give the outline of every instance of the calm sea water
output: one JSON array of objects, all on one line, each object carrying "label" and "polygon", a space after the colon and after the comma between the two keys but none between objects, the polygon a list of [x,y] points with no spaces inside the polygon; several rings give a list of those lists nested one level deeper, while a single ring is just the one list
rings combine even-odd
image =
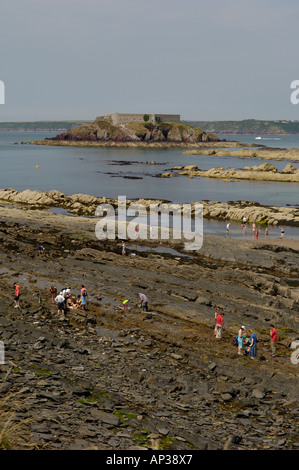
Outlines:
[{"label": "calm sea water", "polygon": [[[257,165],[265,161],[260,159],[245,159],[223,156],[213,157],[199,155],[195,156],[183,155],[181,150],[125,149],[99,148],[54,147],[14,144],[34,140],[40,140],[54,133],[26,133],[0,132],[0,159],[1,163],[0,188],[12,188],[17,190],[32,189],[43,191],[55,189],[67,194],[81,193],[115,198],[119,195],[125,195],[128,199],[141,197],[164,199],[179,203],[207,200],[226,202],[232,200],[252,200],[262,204],[291,205],[299,204],[298,184],[249,182],[244,181],[228,183],[206,178],[192,178],[184,177],[161,179],[154,176],[177,165],[197,164],[203,170],[213,167],[234,168],[240,169],[247,165]],[[223,136],[228,140],[232,139],[250,143],[267,143],[268,146],[299,147],[299,136],[283,136],[278,138],[274,136],[263,140],[256,141],[253,136]],[[283,169],[288,161],[269,161],[279,169]],[[157,165],[151,165],[150,161],[155,161]]]},{"label": "calm sea water", "polygon": [[[23,145],[19,143],[54,136],[56,133],[0,132],[0,160],[1,164],[0,181],[0,188],[12,188],[19,191],[27,189],[44,191],[55,189],[67,194],[83,193],[99,197],[104,196],[114,198],[123,195],[130,199],[142,197],[146,198],[163,199],[177,203],[197,202],[207,200],[225,202],[235,200],[246,200],[268,205],[295,205],[299,203],[298,184],[263,182],[226,182],[205,178],[190,178],[182,176],[175,178],[160,179],[155,176],[175,166],[194,164],[205,170],[213,167],[242,168],[249,165],[258,165],[266,161],[258,158],[248,160],[234,157],[223,156],[183,155],[182,150],[87,148]],[[258,140],[253,136],[231,136],[225,135],[220,138],[283,148],[299,147],[299,136],[268,136]],[[283,169],[288,161],[271,161],[279,170]],[[210,225],[205,228],[215,230],[215,226]],[[225,228],[223,223],[220,228],[225,234]],[[235,234],[240,231],[236,227]],[[156,165],[150,165],[153,160]]]}]

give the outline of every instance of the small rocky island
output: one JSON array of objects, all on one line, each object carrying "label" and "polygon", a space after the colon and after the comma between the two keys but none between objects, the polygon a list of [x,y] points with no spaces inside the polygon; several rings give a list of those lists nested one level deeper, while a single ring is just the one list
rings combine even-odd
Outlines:
[{"label": "small rocky island", "polygon": [[84,124],[78,127],[75,127],[52,138],[48,138],[38,142],[31,142],[35,144],[54,145],[87,145],[91,146],[98,145],[131,145],[136,146],[140,145],[155,146],[188,146],[197,145],[206,142],[218,142],[219,140],[217,136],[213,134],[208,134],[202,130],[182,122],[178,118],[174,119],[171,115],[131,115],[127,114],[123,117],[118,114],[97,117],[92,123]]}]

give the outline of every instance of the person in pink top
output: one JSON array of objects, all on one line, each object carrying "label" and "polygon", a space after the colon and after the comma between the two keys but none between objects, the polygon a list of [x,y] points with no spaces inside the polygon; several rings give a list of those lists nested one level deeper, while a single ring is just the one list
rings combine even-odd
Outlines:
[{"label": "person in pink top", "polygon": [[21,292],[20,285],[16,283],[14,283],[14,296],[15,308],[20,308],[19,302],[19,298],[21,294]]},{"label": "person in pink top", "polygon": [[83,309],[85,310],[87,309],[86,305],[87,307],[87,290],[83,284],[81,287],[81,306],[83,306]]},{"label": "person in pink top", "polygon": [[274,325],[270,325],[270,341],[272,354],[270,355],[275,356],[276,354],[276,349],[277,335],[277,331]]}]

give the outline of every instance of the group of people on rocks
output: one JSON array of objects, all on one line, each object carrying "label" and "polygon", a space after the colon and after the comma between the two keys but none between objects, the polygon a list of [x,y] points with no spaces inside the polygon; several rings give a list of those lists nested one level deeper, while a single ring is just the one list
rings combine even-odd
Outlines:
[{"label": "group of people on rocks", "polygon": [[[49,291],[53,305],[55,302],[57,305],[57,313],[61,314],[66,312],[69,308],[74,309],[83,308],[83,310],[87,310],[87,290],[85,286],[81,284],[81,290],[79,296],[78,294],[75,300],[71,297],[71,289],[66,287],[58,292],[56,285],[50,285]],[[14,283],[14,298],[15,308],[20,308],[20,301],[21,289],[19,283]],[[147,296],[143,293],[139,293],[139,305],[144,311],[148,312],[148,300]],[[127,299],[122,302],[122,307],[125,311],[128,307],[131,299]],[[40,305],[42,302],[42,298],[39,292],[37,295],[39,303]]]},{"label": "group of people on rocks", "polygon": [[[147,312],[148,312],[148,299],[146,295],[142,293],[140,293],[138,294],[139,298],[139,306],[144,310]],[[129,305],[130,299],[125,299],[122,304],[122,308],[126,311]]]},{"label": "group of people on rocks", "polygon": [[[80,293],[75,300],[72,297],[70,288],[64,288],[58,292],[56,285],[50,285],[49,292],[51,297],[52,303],[57,303],[58,307],[58,313],[65,313],[69,308],[74,309],[83,308],[85,311],[87,308],[87,290],[85,286],[81,285]],[[21,288],[19,284],[15,282],[13,286],[14,288],[14,298],[15,308],[20,308],[20,304]],[[42,298],[40,293],[37,294],[39,304],[43,303],[42,302]]]},{"label": "group of people on rocks", "polygon": [[[238,349],[238,355],[245,355],[251,357],[251,359],[255,359],[257,356],[257,342],[258,342],[256,333],[250,329],[247,335],[245,326],[241,326],[238,331],[238,335],[235,339],[235,344]],[[224,314],[221,310],[220,307],[216,307],[215,312],[215,323],[214,334],[217,339],[222,339],[224,320],[223,321]],[[277,329],[272,323],[270,326],[270,334],[271,356],[276,356]]]},{"label": "group of people on rocks", "polygon": [[58,305],[58,313],[65,313],[69,308],[73,309],[77,309],[82,307],[85,311],[87,308],[87,288],[82,284],[79,296],[78,294],[75,301],[71,296],[71,292],[70,288],[65,288],[60,291],[57,296],[57,287],[52,285],[49,289],[52,297],[52,303],[56,302]]},{"label": "group of people on rocks", "polygon": [[[87,290],[85,286],[81,284],[81,290],[75,301],[71,298],[71,292],[70,288],[63,288],[59,293],[55,285],[50,285],[49,292],[53,303],[57,303],[57,313],[65,313],[69,308],[74,309],[83,308],[85,311],[87,308]],[[246,329],[243,325],[239,328],[237,337],[235,339],[235,344],[238,349],[238,355],[242,355],[248,356],[252,359],[257,358],[257,342],[258,342],[256,333],[250,329],[248,331],[249,337],[246,333]],[[215,321],[214,334],[217,339],[222,339],[224,322],[224,314],[218,306],[215,309],[214,317]],[[271,356],[276,357],[277,330],[272,323],[270,326],[270,334]],[[14,282],[14,298],[15,308],[20,308],[20,303],[21,289],[19,283]],[[148,313],[148,297],[143,293],[139,293],[139,306]],[[125,299],[121,305],[124,310],[128,309],[130,299]],[[39,303],[41,303],[41,297],[38,293]],[[295,358],[299,359],[299,352]]]},{"label": "group of people on rocks", "polygon": [[[254,221],[252,224],[252,238],[254,238],[258,240],[260,234],[259,229],[256,225]],[[246,235],[247,229],[247,222],[246,217],[243,217],[241,227],[243,231],[243,235]],[[226,226],[226,235],[228,239],[230,235],[230,222],[228,222]],[[265,239],[268,239],[268,235],[269,233],[267,226],[264,233]],[[282,226],[280,233],[280,238],[283,239],[284,237],[284,229]]]}]

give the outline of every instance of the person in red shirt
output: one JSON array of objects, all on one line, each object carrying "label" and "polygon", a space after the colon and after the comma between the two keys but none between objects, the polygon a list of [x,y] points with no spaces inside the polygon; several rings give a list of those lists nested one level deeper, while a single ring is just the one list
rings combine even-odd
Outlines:
[{"label": "person in red shirt", "polygon": [[222,338],[223,326],[223,319],[224,313],[219,313],[216,318],[216,337],[217,339],[221,339]]},{"label": "person in red shirt", "polygon": [[19,284],[15,283],[14,284],[14,296],[15,308],[20,308],[19,302],[19,298],[21,294],[21,292]]},{"label": "person in red shirt", "polygon": [[272,354],[270,355],[275,356],[276,354],[276,347],[277,335],[277,331],[274,325],[270,325],[270,341]]}]

